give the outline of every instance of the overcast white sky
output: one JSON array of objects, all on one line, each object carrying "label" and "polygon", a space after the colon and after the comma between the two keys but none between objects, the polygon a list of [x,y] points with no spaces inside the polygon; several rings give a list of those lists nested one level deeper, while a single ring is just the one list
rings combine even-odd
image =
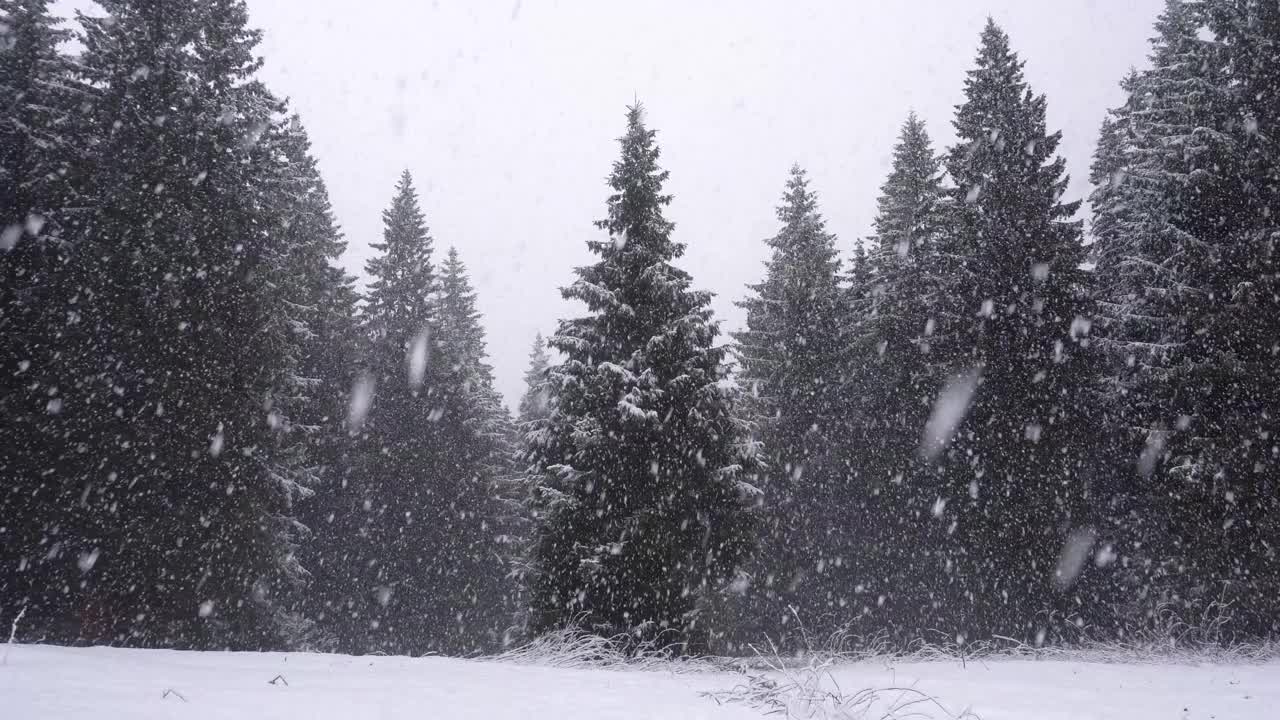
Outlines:
[{"label": "overcast white sky", "polygon": [[[248,0],[253,24],[265,31],[263,79],[302,114],[350,247],[343,264],[360,275],[400,171],[413,171],[440,258],[454,244],[473,273],[500,388],[514,408],[533,335],[553,332],[557,319],[582,309],[560,299],[558,288],[572,280],[572,267],[592,261],[584,243],[594,236],[608,190],[604,185],[623,127],[625,106],[638,97],[645,104],[669,168],[676,236],[690,248],[683,262],[699,286],[717,292],[715,310],[725,330],[737,329],[743,316],[732,303],[762,274],[766,238],[776,231],[774,212],[792,161],[807,167],[829,225],[845,251],[868,232],[900,123],[911,108],[925,119],[939,149],[952,140],[951,120],[987,14],[1007,30],[1035,90],[1048,94],[1050,126],[1065,131],[1062,148],[1073,178],[1069,198],[1087,195],[1088,163],[1104,111],[1120,101],[1118,82],[1129,66],[1142,65],[1161,0],[834,0],[821,2],[526,0]],[[62,0],[57,10],[91,6],[90,0]]]}]

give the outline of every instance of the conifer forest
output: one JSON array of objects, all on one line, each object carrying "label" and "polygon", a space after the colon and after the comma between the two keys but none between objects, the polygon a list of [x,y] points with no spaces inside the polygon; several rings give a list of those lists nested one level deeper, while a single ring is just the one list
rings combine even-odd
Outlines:
[{"label": "conifer forest", "polygon": [[[823,213],[846,199],[820,193],[805,166],[778,167],[777,194],[741,211],[773,219],[768,239],[685,235],[671,219],[663,107],[618,88],[614,156],[581,223],[590,257],[559,291],[573,311],[531,337],[523,397],[501,392],[471,262],[483,251],[434,230],[431,168],[410,168],[387,184],[379,237],[358,239],[340,227],[301,113],[262,79],[261,39],[244,0],[96,0],[102,12],[61,15],[52,0],[0,0],[0,627],[46,643],[180,649],[301,650],[397,655],[489,655],[567,627],[632,644],[727,656],[764,644],[797,652],[828,636],[905,647],[920,637],[962,644],[1001,638],[1038,646],[1114,640],[1174,627],[1213,627],[1217,643],[1274,640],[1280,633],[1280,4],[1272,0],[1168,0],[1149,32],[1148,63],[1114,79],[1125,99],[1105,115],[1090,167],[1067,167],[1045,95],[1028,80],[1024,59],[1059,49],[1023,45],[996,20],[958,41],[969,58],[946,133],[906,107],[886,167],[849,167],[880,182],[874,223],[861,238],[836,236]],[[732,298],[746,321],[722,324],[706,282],[681,261],[690,246],[767,243],[757,279]],[[357,239],[371,251],[359,277],[338,260]],[[1090,181],[1086,196],[1068,191],[1069,172]]]}]

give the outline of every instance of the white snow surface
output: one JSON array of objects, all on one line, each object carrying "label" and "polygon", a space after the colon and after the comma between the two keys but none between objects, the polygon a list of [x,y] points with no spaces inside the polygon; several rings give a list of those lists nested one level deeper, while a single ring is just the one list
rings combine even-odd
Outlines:
[{"label": "white snow surface", "polygon": [[[222,653],[16,645],[0,671],[0,717],[4,720],[387,720],[403,718],[417,720],[653,720],[675,718],[718,720],[759,719],[759,714],[746,707],[721,707],[698,692],[732,686],[730,675],[568,669],[435,657],[418,658],[290,653]],[[163,697],[167,689],[182,694]]]},{"label": "white snow surface", "polygon": [[[721,720],[764,717],[763,710],[738,704],[720,705],[699,692],[727,690],[744,682],[744,676],[730,673],[572,669],[443,658],[363,657],[297,653],[219,653],[16,645],[0,651],[0,704],[0,717],[10,720],[80,719],[117,720],[245,718],[256,719],[360,720],[397,718],[579,720],[703,718]],[[1028,659],[990,659],[985,661],[892,663],[865,661],[836,668],[832,676],[846,694],[865,688],[913,688],[936,698],[943,708],[912,706],[913,718],[948,718],[967,710],[980,720],[1260,720],[1280,717],[1280,662],[1232,665],[1160,664],[1120,664]]]},{"label": "white snow surface", "polygon": [[[998,658],[983,660],[889,664],[860,663],[833,670],[834,681],[847,693],[860,688],[911,688],[934,697],[950,714],[937,708],[913,706],[901,714],[905,717],[941,718],[956,717],[967,711],[980,720],[1273,720],[1280,717],[1280,662],[1237,665],[1079,662],[1055,659],[1027,659]],[[893,691],[880,693],[889,701],[895,698]]]}]

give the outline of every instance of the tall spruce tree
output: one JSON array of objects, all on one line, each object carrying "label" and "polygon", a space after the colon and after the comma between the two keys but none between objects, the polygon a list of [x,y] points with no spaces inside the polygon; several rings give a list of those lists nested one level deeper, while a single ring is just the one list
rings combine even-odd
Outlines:
[{"label": "tall spruce tree", "polygon": [[521,424],[538,422],[549,416],[551,399],[548,394],[546,384],[547,374],[551,364],[550,357],[546,351],[547,344],[541,333],[538,333],[531,349],[528,368],[524,375],[525,391],[520,400],[517,419]]},{"label": "tall spruce tree", "polygon": [[1112,115],[1128,120],[1119,181],[1100,185],[1094,194],[1095,225],[1102,248],[1098,270],[1116,384],[1124,395],[1115,412],[1118,429],[1134,439],[1128,456],[1137,459],[1122,557],[1132,584],[1144,591],[1132,611],[1138,617],[1162,605],[1194,617],[1229,607],[1239,632],[1274,633],[1277,554],[1276,491],[1272,481],[1276,360],[1273,343],[1275,290],[1275,150],[1261,123],[1276,116],[1274,83],[1277,10],[1266,3],[1169,1],[1157,24],[1150,69],[1128,81],[1129,101]]},{"label": "tall spruce tree", "polygon": [[868,601],[861,604],[866,614],[861,622],[911,635],[921,629],[915,625],[918,610],[913,603],[928,595],[930,579],[913,572],[922,539],[919,526],[928,523],[933,501],[913,491],[927,467],[919,462],[917,448],[934,399],[940,390],[940,375],[931,348],[942,298],[938,251],[942,222],[941,160],[934,151],[923,122],[912,112],[905,121],[894,149],[892,170],[881,189],[867,263],[865,299],[851,307],[854,367],[850,375],[862,423],[857,434],[860,449],[859,470],[864,483],[861,491],[869,507],[866,520],[868,540],[853,561]]},{"label": "tall spruce tree", "polygon": [[1210,403],[1225,415],[1202,427],[1209,430],[1199,443],[1209,468],[1201,477],[1213,479],[1216,500],[1227,507],[1222,525],[1227,542],[1215,546],[1217,571],[1229,579],[1223,594],[1227,600],[1238,604],[1241,631],[1273,635],[1280,631],[1280,496],[1276,409],[1280,404],[1280,353],[1277,305],[1280,298],[1280,140],[1273,129],[1280,125],[1280,5],[1259,0],[1238,3],[1221,0],[1209,3],[1209,27],[1223,47],[1232,77],[1231,118],[1224,128],[1234,149],[1233,176],[1226,194],[1230,202],[1218,215],[1233,226],[1215,265],[1225,271],[1215,290],[1219,314],[1211,325],[1216,331],[1203,335],[1227,373]]},{"label": "tall spruce tree", "polygon": [[[1109,364],[1101,389],[1111,443],[1100,449],[1116,481],[1107,496],[1104,537],[1113,544],[1129,599],[1116,607],[1116,622],[1124,627],[1140,624],[1159,606],[1173,602],[1180,593],[1183,530],[1169,521],[1178,506],[1195,505],[1185,500],[1180,483],[1166,483],[1165,460],[1175,449],[1166,445],[1180,420],[1172,412],[1174,388],[1161,379],[1177,364],[1189,299],[1198,290],[1187,284],[1186,267],[1206,260],[1206,247],[1193,235],[1174,226],[1181,181],[1195,165],[1207,170],[1205,158],[1186,144],[1196,124],[1212,127],[1213,103],[1198,107],[1189,98],[1210,90],[1191,69],[1208,61],[1206,44],[1196,37],[1197,26],[1186,4],[1172,3],[1158,21],[1152,69],[1130,73],[1121,83],[1127,102],[1109,112],[1101,130],[1091,174],[1096,291],[1100,322],[1097,341]],[[1178,149],[1167,154],[1158,145],[1167,137],[1177,136]]]},{"label": "tall spruce tree", "polygon": [[512,550],[509,578],[512,588],[514,608],[512,631],[506,639],[512,641],[528,635],[530,628],[531,581],[534,576],[532,558],[534,554],[535,522],[534,495],[538,478],[528,472],[527,466],[533,455],[533,435],[551,415],[554,399],[550,393],[548,378],[551,361],[543,335],[539,331],[536,335],[529,356],[529,364],[524,376],[525,390],[520,399],[516,421],[515,482],[511,485],[512,497],[518,505],[518,521],[508,539]]},{"label": "tall spruce tree", "polygon": [[275,281],[289,290],[292,301],[285,307],[285,316],[301,340],[296,372],[305,391],[292,398],[294,422],[285,447],[310,471],[312,495],[297,506],[296,516],[306,530],[298,554],[307,579],[293,590],[290,606],[293,624],[288,642],[293,646],[332,648],[332,638],[327,628],[343,597],[334,591],[339,577],[332,574],[335,559],[345,550],[347,538],[335,537],[330,530],[337,518],[343,486],[351,469],[351,440],[346,427],[348,394],[358,369],[361,344],[357,319],[358,295],[354,286],[355,279],[335,264],[346,247],[302,122],[296,115],[277,124],[262,141],[280,148],[281,163],[271,185],[267,186],[271,204],[277,208],[279,227],[275,231],[290,239],[285,273]]},{"label": "tall spruce tree", "polygon": [[835,237],[827,231],[804,170],[793,165],[777,216],[783,227],[768,242],[772,252],[763,282],[751,287],[752,294],[739,304],[747,311],[746,330],[736,335],[741,371],[739,382],[746,388],[756,437],[764,448],[766,525],[756,566],[752,595],[759,597],[760,630],[777,636],[788,628],[797,634],[796,614],[810,631],[825,634],[841,623],[851,582],[844,582],[840,569],[853,544],[850,532],[861,520],[841,510],[845,501],[857,496],[847,487],[850,476],[845,461],[847,405],[842,392],[847,348]]},{"label": "tall spruce tree", "polygon": [[365,266],[371,279],[362,318],[366,345],[363,374],[352,385],[348,423],[354,438],[350,467],[330,532],[347,545],[331,572],[340,575],[331,631],[344,651],[414,654],[440,648],[441,635],[453,626],[453,613],[436,587],[451,574],[450,559],[437,553],[440,514],[447,514],[452,495],[439,483],[445,398],[444,365],[440,362],[436,337],[439,321],[436,272],[432,260],[433,245],[409,171],[403,172],[390,207],[383,214],[383,241],[370,245],[378,252]]},{"label": "tall spruce tree", "polygon": [[47,0],[3,0],[0,4],[0,99],[6,109],[0,120],[0,417],[5,418],[6,440],[0,446],[0,475],[6,478],[0,491],[0,516],[6,518],[0,536],[0,619],[11,618],[26,608],[33,624],[55,616],[72,601],[61,588],[78,580],[77,574],[58,561],[45,562],[36,550],[62,527],[61,505],[65,500],[49,483],[53,452],[49,439],[61,430],[48,412],[51,364],[58,352],[59,335],[66,319],[55,296],[56,278],[67,257],[64,211],[74,193],[66,176],[78,149],[70,132],[72,103],[87,92],[71,77],[69,61],[58,53],[57,46],[70,35],[49,12]]},{"label": "tall spruce tree", "polygon": [[1091,313],[1080,268],[1084,256],[1080,224],[1071,219],[1079,204],[1060,201],[1067,184],[1063,159],[1054,155],[1061,135],[1045,130],[1045,97],[1032,94],[1006,34],[990,20],[983,32],[976,66],[966,77],[965,98],[954,118],[957,138],[944,163],[954,187],[947,193],[946,230],[939,241],[941,288],[935,321],[939,327],[932,347],[942,370],[954,378],[951,392],[940,392],[934,411],[941,419],[965,413],[951,437],[928,437],[921,445],[927,456],[936,454],[939,445],[950,439],[936,475],[913,478],[914,507],[929,507],[926,572],[940,578],[923,602],[950,627],[967,636],[997,634],[1032,637],[1042,616],[1067,600],[1055,592],[1055,570],[1059,552],[1077,523],[1092,481],[1086,462],[1090,424],[1081,399],[1092,369],[1089,333]]},{"label": "tall spruce tree", "polygon": [[295,453],[284,451],[291,399],[302,392],[295,366],[299,348],[282,312],[292,297],[271,279],[278,279],[290,250],[259,190],[258,178],[271,175],[277,157],[256,141],[283,106],[255,81],[257,33],[248,30],[242,1],[210,0],[178,6],[106,0],[102,17],[82,17],[84,52],[75,66],[76,80],[93,91],[76,115],[74,130],[84,151],[74,180],[83,216],[60,227],[72,249],[48,283],[49,318],[60,318],[42,341],[58,343],[27,381],[46,396],[39,493],[56,513],[35,543],[17,549],[23,557],[50,570],[32,600],[45,604],[30,616],[54,638],[192,647],[264,647],[281,643],[279,590],[298,576],[291,505],[307,476]]},{"label": "tall spruce tree", "polygon": [[551,417],[529,436],[539,495],[532,625],[534,632],[577,622],[596,633],[700,642],[708,633],[699,621],[699,601],[713,594],[750,552],[753,532],[741,499],[754,467],[725,382],[724,349],[715,347],[708,293],[691,289],[691,276],[672,264],[685,248],[670,238],[673,226],[662,214],[671,197],[661,191],[669,174],[658,166],[659,151],[639,105],[629,108],[620,156],[611,173],[607,218],[596,224],[610,236],[588,244],[600,260],[576,271],[578,279],[561,293],[586,304],[591,314],[563,321],[549,343],[566,358],[548,372],[548,383],[556,400]]},{"label": "tall spruce tree", "polygon": [[449,591],[456,610],[451,650],[477,652],[499,646],[518,608],[504,581],[517,548],[512,538],[522,529],[522,505],[513,464],[514,456],[512,419],[494,386],[492,367],[487,362],[486,344],[475,292],[457,250],[451,247],[441,271],[439,348],[448,369],[447,410],[441,421],[446,433],[443,449],[454,489],[450,513],[441,529],[438,552],[452,561],[452,576],[438,586]]}]

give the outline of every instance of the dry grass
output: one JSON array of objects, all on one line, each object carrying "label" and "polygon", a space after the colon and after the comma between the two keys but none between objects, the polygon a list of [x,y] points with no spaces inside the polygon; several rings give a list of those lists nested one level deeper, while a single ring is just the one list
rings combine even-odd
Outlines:
[{"label": "dry grass", "polygon": [[914,687],[842,688],[835,675],[843,666],[860,663],[890,664],[932,662],[982,662],[1003,659],[1126,664],[1182,663],[1250,664],[1280,659],[1280,643],[1273,641],[1251,643],[1231,642],[1226,608],[1219,608],[1191,623],[1170,611],[1161,610],[1147,629],[1123,641],[1088,639],[1086,629],[1075,623],[1063,623],[1079,629],[1079,636],[1064,645],[1037,646],[1001,635],[981,642],[966,642],[936,631],[908,643],[894,642],[886,635],[859,636],[843,630],[817,642],[801,629],[805,650],[784,655],[775,645],[752,647],[750,657],[687,657],[676,652],[677,647],[639,644],[629,637],[606,638],[572,627],[549,633],[524,646],[484,659],[490,661],[553,667],[672,672],[713,672],[738,674],[743,680],[728,690],[702,693],[719,704],[740,704],[791,720],[980,720],[970,709],[950,709],[934,696]]},{"label": "dry grass", "polygon": [[[1275,640],[1239,641],[1232,636],[1229,604],[1213,603],[1197,617],[1188,619],[1168,607],[1161,607],[1154,614],[1148,627],[1121,640],[1093,636],[1088,627],[1066,618],[1054,623],[1054,627],[1072,629],[1073,637],[1051,644],[1033,644],[1014,638],[996,635],[986,640],[966,642],[951,634],[935,630],[922,637],[907,642],[895,641],[885,634],[858,635],[848,631],[837,631],[818,643],[803,632],[804,649],[787,660],[790,665],[804,666],[823,661],[839,663],[966,662],[996,659],[1053,660],[1102,663],[1248,664],[1280,659],[1280,643]],[[753,647],[753,656],[736,659],[744,668],[763,667],[774,661],[779,654],[771,651],[764,653]]]},{"label": "dry grass", "polygon": [[682,672],[697,672],[723,670],[724,666],[715,658],[696,658],[679,654],[676,646],[660,645],[650,642],[636,644],[634,639],[624,636],[609,638],[593,634],[575,627],[568,627],[545,634],[525,645],[483,659],[487,661],[562,668],[574,668]]},{"label": "dry grass", "polygon": [[944,718],[948,720],[981,720],[968,709],[954,711],[933,696],[916,688],[892,686],[843,690],[833,671],[850,661],[836,656],[812,657],[803,665],[785,662],[773,648],[770,655],[757,650],[751,669],[743,669],[746,681],[725,691],[703,693],[720,704],[741,704],[760,710],[765,714],[800,720],[896,720]]}]

